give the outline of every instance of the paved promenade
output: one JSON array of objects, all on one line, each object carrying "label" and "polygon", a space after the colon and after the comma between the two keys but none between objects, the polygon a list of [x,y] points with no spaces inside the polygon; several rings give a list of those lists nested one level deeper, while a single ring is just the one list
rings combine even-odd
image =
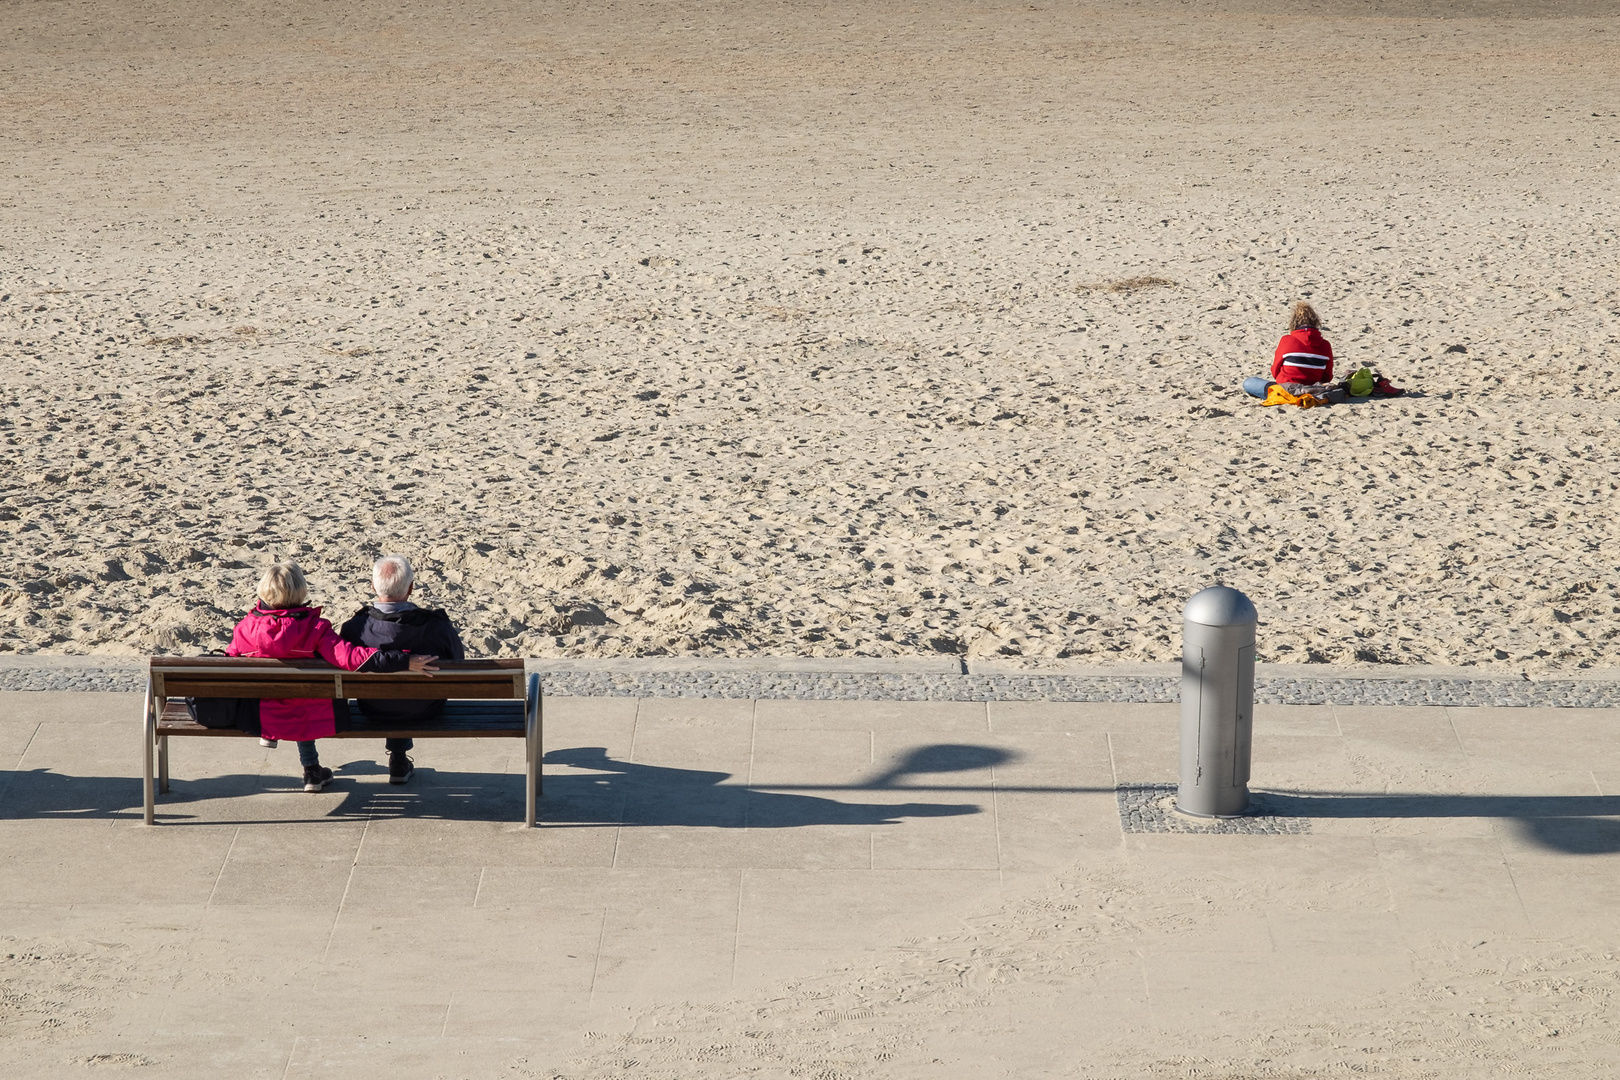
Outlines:
[{"label": "paved promenade", "polygon": [[250,740],[174,740],[174,791],[159,801],[159,828],[139,826],[137,695],[128,693],[0,692],[0,1075],[49,1078],[130,1065],[153,1077],[1030,1077],[1614,1076],[1619,1068],[1620,713],[1584,709],[1266,705],[1257,710],[1254,780],[1263,814],[1246,830],[1205,831],[1164,808],[1176,766],[1176,707],[1170,704],[576,697],[548,699],[543,828],[520,830],[521,748],[507,741],[422,741],[412,784],[389,787],[378,748],[341,740],[323,746],[339,780],[319,796],[300,791],[293,747],[265,750]]}]

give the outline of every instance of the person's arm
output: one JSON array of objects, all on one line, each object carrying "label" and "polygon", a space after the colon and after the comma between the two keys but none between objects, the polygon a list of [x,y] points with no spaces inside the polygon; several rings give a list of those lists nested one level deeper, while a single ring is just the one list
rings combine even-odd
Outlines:
[{"label": "person's arm", "polygon": [[399,650],[386,650],[378,649],[358,668],[353,670],[364,672],[395,672],[407,670],[416,673],[431,675],[437,673],[438,669],[435,663],[439,657],[430,654],[420,653],[414,654]]},{"label": "person's arm", "polygon": [[1289,336],[1284,336],[1280,341],[1275,351],[1273,363],[1271,369],[1271,378],[1273,382],[1279,381],[1279,373],[1284,363],[1284,359],[1289,341]]},{"label": "person's arm", "polygon": [[382,650],[352,644],[339,637],[329,624],[322,620],[324,628],[317,642],[316,653],[330,664],[348,671],[387,671],[402,670],[405,666],[404,653],[396,653],[394,657],[382,656]]},{"label": "person's arm", "polygon": [[1324,338],[1323,343],[1327,356],[1326,369],[1321,381],[1325,383],[1331,383],[1333,379],[1334,363],[1333,353],[1331,344]]}]

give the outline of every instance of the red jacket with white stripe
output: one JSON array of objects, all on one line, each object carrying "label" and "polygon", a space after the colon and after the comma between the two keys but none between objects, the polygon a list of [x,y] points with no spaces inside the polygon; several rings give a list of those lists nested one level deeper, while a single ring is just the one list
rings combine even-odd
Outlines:
[{"label": "red jacket with white stripe", "polygon": [[1332,347],[1317,329],[1307,327],[1292,331],[1281,339],[1277,347],[1271,371],[1272,380],[1279,383],[1323,383],[1332,381],[1333,365]]}]

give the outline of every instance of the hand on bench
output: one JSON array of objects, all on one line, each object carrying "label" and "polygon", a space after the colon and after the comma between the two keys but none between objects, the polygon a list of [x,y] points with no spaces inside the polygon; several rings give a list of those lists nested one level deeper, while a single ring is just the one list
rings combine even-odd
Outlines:
[{"label": "hand on bench", "polygon": [[439,671],[436,662],[439,658],[435,655],[421,654],[414,654],[409,657],[409,671],[421,673],[431,676]]}]

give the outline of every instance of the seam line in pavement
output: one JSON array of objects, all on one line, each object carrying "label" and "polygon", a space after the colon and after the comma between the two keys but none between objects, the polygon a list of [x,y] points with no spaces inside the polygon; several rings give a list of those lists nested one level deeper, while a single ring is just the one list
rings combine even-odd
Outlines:
[{"label": "seam line in pavement", "polygon": [[234,830],[227,852],[216,875],[216,879],[204,906],[205,910],[211,908],[213,900],[217,892],[218,886],[234,852],[234,847],[240,835],[241,827],[237,826]]}]

